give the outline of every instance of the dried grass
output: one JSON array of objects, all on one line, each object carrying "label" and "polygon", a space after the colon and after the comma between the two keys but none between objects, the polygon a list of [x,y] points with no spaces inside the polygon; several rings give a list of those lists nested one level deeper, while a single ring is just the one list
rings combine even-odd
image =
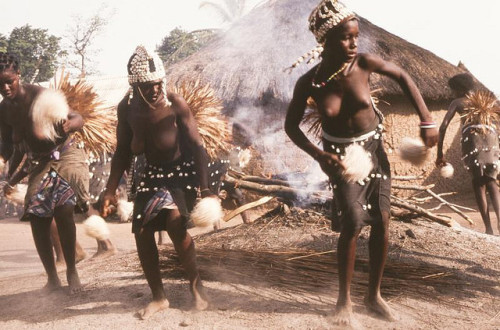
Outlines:
[{"label": "dried grass", "polygon": [[93,87],[83,80],[79,80],[74,84],[70,83],[69,75],[62,72],[59,81],[54,83],[55,86],[50,87],[62,90],[66,96],[68,104],[72,110],[78,113],[82,116],[85,123],[83,129],[75,133],[77,141],[82,142],[86,151],[96,156],[103,153],[110,153],[114,152],[116,145],[116,133],[117,117],[113,107],[104,107]]},{"label": "dried grass", "polygon": [[[496,128],[500,118],[500,105],[499,101],[491,91],[479,90],[467,94],[464,107],[465,113],[461,116],[464,120],[464,125],[487,125]],[[485,127],[476,128],[484,133],[489,129]]]},{"label": "dried grass", "polygon": [[210,158],[214,159],[221,155],[227,154],[232,147],[230,143],[232,139],[231,132],[228,121],[221,113],[223,108],[221,100],[215,95],[215,91],[211,88],[209,84],[203,84],[198,80],[185,80],[177,84],[169,86],[168,90],[180,95],[185,99],[191,110],[197,123],[199,132],[202,138],[203,143]]},{"label": "dried grass", "polygon": [[[201,269],[202,277],[206,280],[225,281],[259,286],[268,286],[299,294],[324,294],[337,285],[336,281],[338,277],[337,267],[337,259],[333,250],[325,253],[313,253],[317,251],[293,250],[229,250],[204,246],[197,249],[197,259]],[[457,306],[457,300],[448,298],[451,294],[455,297],[483,296],[485,291],[497,292],[493,284],[488,281],[471,283],[446,267],[426,263],[416,265],[403,262],[392,262],[385,267],[382,291],[389,298],[404,295],[426,301],[436,301],[449,306]],[[352,282],[351,291],[355,297],[363,297],[366,293],[368,282],[368,275],[369,263],[367,259],[356,258],[355,273]],[[161,263],[161,268],[174,270],[176,275],[182,276],[178,257],[174,254],[165,250]]]}]

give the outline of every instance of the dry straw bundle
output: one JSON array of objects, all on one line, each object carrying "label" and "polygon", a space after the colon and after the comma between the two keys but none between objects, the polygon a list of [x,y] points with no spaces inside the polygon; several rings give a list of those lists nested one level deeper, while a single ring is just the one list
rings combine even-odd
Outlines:
[{"label": "dry straw bundle", "polygon": [[221,112],[223,107],[222,102],[215,94],[215,91],[207,84],[203,84],[198,80],[186,80],[176,85],[170,86],[168,89],[175,93],[180,95],[185,99],[191,110],[197,123],[199,132],[202,138],[203,142],[208,154],[211,159],[216,159],[218,155],[227,154],[231,148],[230,144],[232,137],[227,119],[222,116]]},{"label": "dry straw bundle", "polygon": [[54,88],[61,90],[65,95],[70,108],[81,115],[85,123],[83,129],[75,133],[78,142],[82,142],[86,151],[96,156],[103,153],[109,153],[114,152],[116,145],[116,131],[117,119],[116,112],[110,107],[103,107],[102,104],[92,86],[87,83],[83,80],[78,80],[74,85],[69,81],[69,75],[62,72],[59,82],[56,82]]},{"label": "dry straw bundle", "polygon": [[[475,91],[467,94],[464,107],[465,113],[461,116],[464,120],[464,125],[487,125],[495,128],[499,120],[500,104],[498,100],[492,92],[486,91]],[[477,128],[484,132],[488,129],[487,127]]]}]

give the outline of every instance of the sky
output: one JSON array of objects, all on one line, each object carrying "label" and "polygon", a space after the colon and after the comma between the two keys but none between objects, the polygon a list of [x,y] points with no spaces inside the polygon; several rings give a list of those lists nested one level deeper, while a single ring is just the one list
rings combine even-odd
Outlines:
[{"label": "sky", "polygon": [[[175,27],[181,27],[186,30],[225,27],[215,12],[205,8],[199,9],[200,0],[151,0],[147,1],[125,0],[93,0],[79,1],[57,0],[19,0],[15,1],[3,1],[1,8],[0,33],[8,36],[13,28],[29,24],[34,28],[45,28],[51,34],[62,37],[67,34],[77,15],[87,18],[99,12],[102,16],[111,15],[108,24],[103,32],[95,41],[95,48],[100,49],[94,65],[101,74],[108,75],[125,76],[128,59],[138,44],[144,44],[153,48],[161,43],[162,39]],[[386,30],[426,49],[456,65],[461,60],[475,76],[498,95],[500,94],[500,1],[492,0],[459,1],[455,0],[426,0],[412,1],[390,0],[344,0],[345,4],[360,15]],[[262,0],[248,0],[250,6],[257,4]],[[212,0],[219,3],[223,0]]]}]

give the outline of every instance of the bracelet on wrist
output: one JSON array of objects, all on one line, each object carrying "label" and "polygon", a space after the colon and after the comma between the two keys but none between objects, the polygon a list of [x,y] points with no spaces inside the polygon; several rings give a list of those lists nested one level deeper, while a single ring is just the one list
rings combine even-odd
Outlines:
[{"label": "bracelet on wrist", "polygon": [[436,122],[431,121],[429,122],[420,122],[419,126],[420,126],[421,129],[423,129],[436,128],[437,126]]}]

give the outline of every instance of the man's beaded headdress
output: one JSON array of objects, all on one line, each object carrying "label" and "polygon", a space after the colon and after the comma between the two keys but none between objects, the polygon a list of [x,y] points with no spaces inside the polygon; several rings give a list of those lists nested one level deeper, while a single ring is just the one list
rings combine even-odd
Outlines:
[{"label": "man's beaded headdress", "polygon": [[289,68],[292,69],[296,67],[305,60],[308,59],[307,63],[312,63],[321,55],[326,38],[326,35],[334,28],[351,19],[356,17],[355,13],[336,0],[322,0],[318,6],[312,11],[309,17],[309,29],[314,35],[318,43],[317,47],[298,58],[296,62]]}]

